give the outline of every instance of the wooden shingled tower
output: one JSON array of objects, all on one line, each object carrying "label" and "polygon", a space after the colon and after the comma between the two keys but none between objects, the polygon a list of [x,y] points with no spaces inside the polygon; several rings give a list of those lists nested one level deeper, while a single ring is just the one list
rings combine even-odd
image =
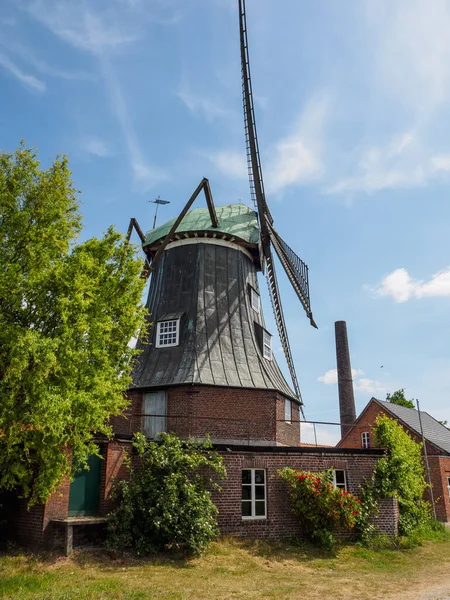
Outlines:
[{"label": "wooden shingled tower", "polygon": [[[277,233],[265,196],[256,130],[248,50],[245,1],[239,0],[239,13],[245,134],[251,195],[256,210],[239,203],[215,207],[207,178],[202,180],[178,217],[150,231],[144,236],[138,227],[147,261],[147,270],[151,277],[147,305],[152,325],[147,343],[138,342],[141,352],[135,365],[130,393],[135,404],[134,413],[141,415],[143,429],[151,438],[166,430],[202,438],[209,432],[213,441],[233,444],[298,445],[300,441],[300,417],[302,401],[292,358],[273,260],[276,254],[313,326],[315,326],[310,306],[307,267]],[[262,310],[257,272],[266,274],[279,335],[292,379],[292,388],[286,381],[275,359],[272,348],[272,336],[266,327]],[[191,208],[202,190],[206,198],[207,207]]]}]

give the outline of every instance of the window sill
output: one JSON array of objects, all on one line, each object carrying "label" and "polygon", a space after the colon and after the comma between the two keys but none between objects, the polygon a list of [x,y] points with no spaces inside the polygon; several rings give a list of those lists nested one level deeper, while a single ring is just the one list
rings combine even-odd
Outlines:
[{"label": "window sill", "polygon": [[267,516],[243,516],[241,517],[243,521],[258,520],[266,520],[267,518]]}]

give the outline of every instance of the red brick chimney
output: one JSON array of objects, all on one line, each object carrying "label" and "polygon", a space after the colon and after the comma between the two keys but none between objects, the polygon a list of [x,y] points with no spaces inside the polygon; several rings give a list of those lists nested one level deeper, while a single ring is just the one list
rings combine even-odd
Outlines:
[{"label": "red brick chimney", "polygon": [[351,425],[356,421],[356,412],[353,387],[352,375],[346,323],[345,321],[336,321],[335,326],[336,350],[337,363],[338,383],[339,404],[340,412],[341,432],[342,438],[351,429]]}]

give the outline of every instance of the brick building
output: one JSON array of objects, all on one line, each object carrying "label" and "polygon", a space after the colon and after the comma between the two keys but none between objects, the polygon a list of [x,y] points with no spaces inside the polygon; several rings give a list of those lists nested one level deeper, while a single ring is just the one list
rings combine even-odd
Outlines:
[{"label": "brick building", "polygon": [[[442,521],[450,522],[450,431],[426,412],[420,411],[429,465],[437,518]],[[338,444],[338,448],[368,449],[374,447],[373,428],[377,415],[384,415],[397,420],[416,442],[422,443],[422,437],[418,410],[413,409],[372,398],[355,422],[353,427],[343,437]]]}]

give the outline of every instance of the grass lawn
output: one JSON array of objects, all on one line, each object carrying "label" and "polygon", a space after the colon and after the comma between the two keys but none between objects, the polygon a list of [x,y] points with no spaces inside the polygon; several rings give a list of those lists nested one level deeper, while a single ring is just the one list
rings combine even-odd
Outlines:
[{"label": "grass lawn", "polygon": [[450,535],[440,541],[424,542],[423,546],[410,550],[371,550],[349,545],[340,546],[335,553],[325,553],[307,546],[301,547],[279,542],[223,540],[213,544],[203,557],[187,560],[160,557],[150,560],[138,560],[120,556],[114,561],[103,551],[77,551],[71,559],[52,555],[32,555],[17,553],[0,555],[0,598],[15,599],[83,600],[118,599],[247,599],[348,598],[353,599],[396,598],[416,598],[433,588],[450,591]]}]

